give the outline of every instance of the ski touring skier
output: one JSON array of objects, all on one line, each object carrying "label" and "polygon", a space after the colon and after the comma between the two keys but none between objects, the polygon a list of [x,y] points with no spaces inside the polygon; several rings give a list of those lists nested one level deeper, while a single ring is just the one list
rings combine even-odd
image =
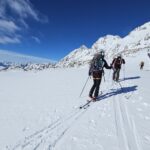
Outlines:
[{"label": "ski touring skier", "polygon": [[150,59],[150,53],[149,51],[148,56]]},{"label": "ski touring skier", "polygon": [[125,60],[123,59],[121,55],[118,55],[118,57],[113,59],[111,66],[113,67],[113,80],[117,82],[118,81],[119,81],[120,72],[122,64],[125,64]]},{"label": "ski touring skier", "polygon": [[144,65],[144,61],[141,61],[140,66],[140,70],[143,70]]},{"label": "ski touring skier", "polygon": [[89,76],[92,76],[93,78],[93,85],[90,90],[89,95],[89,96],[93,101],[97,101],[96,100],[98,97],[99,93],[99,89],[102,78],[102,76],[104,73],[104,66],[107,69],[111,69],[112,67],[108,65],[105,59],[104,58],[105,55],[103,50],[102,50],[96,54],[95,55],[92,60],[90,64],[89,72]]}]

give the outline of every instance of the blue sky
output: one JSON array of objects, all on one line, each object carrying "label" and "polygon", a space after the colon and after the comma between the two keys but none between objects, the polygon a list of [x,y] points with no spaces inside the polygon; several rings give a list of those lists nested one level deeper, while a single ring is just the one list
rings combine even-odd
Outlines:
[{"label": "blue sky", "polygon": [[4,49],[30,55],[41,57],[49,58],[54,60],[58,60],[62,58],[74,49],[79,47],[84,44],[88,47],[91,47],[94,42],[99,38],[108,34],[119,35],[122,37],[128,34],[132,30],[136,27],[150,21],[150,0],[41,0],[0,0],[0,49]]}]

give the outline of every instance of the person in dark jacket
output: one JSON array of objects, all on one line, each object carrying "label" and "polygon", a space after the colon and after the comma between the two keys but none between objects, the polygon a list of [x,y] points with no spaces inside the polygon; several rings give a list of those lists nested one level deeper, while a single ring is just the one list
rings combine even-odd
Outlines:
[{"label": "person in dark jacket", "polygon": [[[110,66],[109,67],[105,59],[104,58],[104,51],[101,51],[95,55],[92,60],[90,66],[89,72],[89,76],[93,76],[93,85],[90,90],[89,95],[89,96],[92,100],[96,100],[98,96],[99,92],[99,89],[102,78],[102,76],[104,72],[103,68],[104,70],[104,68],[109,69],[113,68]],[[94,96],[93,94],[94,92]]]},{"label": "person in dark jacket", "polygon": [[125,64],[125,60],[123,59],[121,55],[120,56],[119,54],[117,58],[113,58],[115,59],[113,60],[111,65],[113,68],[113,80],[115,81],[119,81],[120,72],[122,64]]},{"label": "person in dark jacket", "polygon": [[150,53],[148,53],[149,59],[150,57]]},{"label": "person in dark jacket", "polygon": [[141,61],[140,66],[140,70],[143,70],[144,65],[144,61]]}]

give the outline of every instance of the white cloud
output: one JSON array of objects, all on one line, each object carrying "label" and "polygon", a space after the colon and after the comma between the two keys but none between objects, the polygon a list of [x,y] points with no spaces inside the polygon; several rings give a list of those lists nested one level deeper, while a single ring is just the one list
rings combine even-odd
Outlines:
[{"label": "white cloud", "polygon": [[25,19],[30,18],[28,17],[32,18],[37,21],[43,22],[47,22],[48,20],[48,18],[42,14],[37,10],[35,9],[29,0],[0,0],[0,16],[2,17],[6,17],[7,15],[7,11],[8,9],[14,14],[18,15],[20,17],[17,19],[23,19],[21,20]]},{"label": "white cloud", "polygon": [[0,42],[1,44],[5,44],[12,43],[12,44],[16,43],[20,43],[21,42],[19,38],[17,37],[12,37],[4,36],[0,36]]},{"label": "white cloud", "polygon": [[32,39],[36,41],[37,43],[41,43],[40,39],[38,37],[32,36]]},{"label": "white cloud", "polygon": [[37,10],[34,10],[31,4],[28,0],[7,0],[10,8],[11,8],[13,12],[14,12],[22,18],[32,17],[33,18],[38,21],[39,21],[38,14],[36,11]]},{"label": "white cloud", "polygon": [[6,4],[4,0],[0,0],[0,16],[2,19],[5,15],[5,10]]},{"label": "white cloud", "polygon": [[[28,0],[0,0],[0,43],[6,44],[9,43],[20,43],[20,41],[21,41],[17,35],[19,34],[17,33],[21,34],[21,31],[29,29],[29,26],[26,19],[31,18],[34,20],[38,22],[46,23],[48,22],[48,18],[40,13],[39,11],[35,9],[31,2]],[[40,43],[40,40],[36,37],[35,36],[34,40],[39,43]],[[16,38],[12,38],[12,42],[11,39],[11,37],[18,37]],[[15,36],[12,36],[13,35]]]},{"label": "white cloud", "polygon": [[12,21],[2,20],[1,18],[0,23],[0,31],[6,32],[15,33],[15,32],[20,30],[20,28]]}]

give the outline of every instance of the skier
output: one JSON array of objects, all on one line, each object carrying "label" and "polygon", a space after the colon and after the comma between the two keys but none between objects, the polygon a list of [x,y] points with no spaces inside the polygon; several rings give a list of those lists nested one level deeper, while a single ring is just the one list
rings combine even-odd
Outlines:
[{"label": "skier", "polygon": [[[93,85],[90,90],[89,95],[90,98],[94,101],[96,101],[97,98],[99,93],[99,87],[101,82],[102,76],[104,72],[103,68],[105,67],[106,69],[110,69],[113,67],[109,66],[108,65],[105,59],[104,58],[104,51],[100,51],[99,53],[95,54],[95,55],[92,60],[90,66],[89,72],[89,76],[91,76],[92,74],[93,78]],[[94,92],[94,97],[93,95]]]},{"label": "skier", "polygon": [[119,79],[121,67],[122,64],[125,64],[125,60],[123,59],[121,55],[118,55],[118,57],[113,59],[111,66],[113,67],[113,79],[114,81],[118,81]]},{"label": "skier", "polygon": [[148,53],[148,57],[150,58],[150,53]]},{"label": "skier", "polygon": [[141,61],[140,66],[140,70],[143,70],[144,65],[144,61]]}]

